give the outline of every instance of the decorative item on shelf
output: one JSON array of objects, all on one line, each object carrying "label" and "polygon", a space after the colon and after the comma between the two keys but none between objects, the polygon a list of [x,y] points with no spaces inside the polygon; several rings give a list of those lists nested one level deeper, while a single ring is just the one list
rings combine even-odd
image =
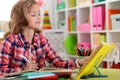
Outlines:
[{"label": "decorative item on shelf", "polygon": [[65,20],[62,20],[58,22],[58,29],[63,29],[61,30],[65,29]]},{"label": "decorative item on shelf", "polygon": [[92,0],[92,3],[94,3],[94,0]]},{"label": "decorative item on shelf", "polygon": [[51,29],[52,28],[51,25],[49,15],[48,10],[46,10],[44,11],[43,24],[43,29]]},{"label": "decorative item on shelf", "polygon": [[107,67],[107,63],[108,62],[104,61],[103,61],[102,65],[103,63],[102,68],[107,68],[108,66]]},{"label": "decorative item on shelf", "polygon": [[40,7],[42,7],[43,6],[45,2],[44,1],[46,0],[36,0]]},{"label": "decorative item on shelf", "polygon": [[93,34],[93,44],[94,48],[101,42],[106,42],[106,35],[105,34],[101,34],[97,33],[99,34],[95,33],[97,34]]},{"label": "decorative item on shelf", "polygon": [[96,30],[94,31],[99,30],[104,30],[105,28],[105,6],[96,6],[98,7],[93,7],[93,11],[92,9],[93,13],[92,16],[93,14],[93,30]]},{"label": "decorative item on shelf", "polygon": [[106,1],[104,0],[94,0],[94,3]]},{"label": "decorative item on shelf", "polygon": [[120,9],[108,9],[108,29],[111,30],[112,30],[112,26],[111,15],[116,14],[120,14]]},{"label": "decorative item on shelf", "polygon": [[73,35],[68,35],[64,41],[64,44],[65,48],[68,53],[68,54],[73,55],[77,54],[76,53],[77,40],[77,36]]},{"label": "decorative item on shelf", "polygon": [[111,15],[112,26],[112,30],[120,30],[120,14],[113,14],[115,15]]},{"label": "decorative item on shelf", "polygon": [[78,26],[78,28],[79,26],[78,31],[83,32],[90,32],[90,24],[88,23],[83,23]]},{"label": "decorative item on shelf", "polygon": [[90,32],[90,15],[89,13],[87,20],[87,22],[86,23],[82,23],[77,25],[77,31],[82,32]]},{"label": "decorative item on shelf", "polygon": [[75,7],[76,5],[76,0],[68,0],[68,5],[71,9],[71,7]]},{"label": "decorative item on shelf", "polygon": [[119,59],[120,55],[120,43],[116,43],[116,45],[114,49],[112,51],[108,56],[107,59],[108,57],[110,61],[108,63],[111,65],[107,67],[118,69],[120,69],[120,57]]},{"label": "decorative item on shelf", "polygon": [[57,10],[60,10],[65,8],[65,0],[57,0]]}]

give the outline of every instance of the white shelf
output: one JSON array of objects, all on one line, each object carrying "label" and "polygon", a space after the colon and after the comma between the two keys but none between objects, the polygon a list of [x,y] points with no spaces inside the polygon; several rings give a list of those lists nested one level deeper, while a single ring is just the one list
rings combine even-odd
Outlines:
[{"label": "white shelf", "polygon": [[60,9],[62,10],[57,10],[58,14],[60,12],[65,12],[67,10],[65,9]]},{"label": "white shelf", "polygon": [[83,6],[79,6],[76,8],[89,8],[90,6],[91,5],[87,5]]},{"label": "white shelf", "polygon": [[119,2],[120,0],[107,0],[108,3]]},{"label": "white shelf", "polygon": [[107,2],[105,1],[103,2],[101,2],[92,4],[92,6],[96,6],[103,5]]},{"label": "white shelf", "polygon": [[93,33],[106,33],[106,31],[104,30],[102,31],[93,31]]},{"label": "white shelf", "polygon": [[[75,1],[77,1],[76,4],[77,4],[76,7],[68,8],[68,7],[63,10],[57,11],[55,12],[57,12],[56,17],[57,15],[56,21],[58,22],[60,20],[65,20],[65,24],[66,23],[64,30],[65,28],[64,32],[65,30],[65,35],[76,35],[78,39],[76,40],[81,41],[90,41],[91,45],[91,48],[95,47],[94,46],[94,34],[99,34],[104,36],[105,34],[106,41],[107,43],[111,43],[112,42],[116,43],[120,42],[120,36],[119,38],[120,32],[120,30],[108,30],[108,22],[109,24],[108,19],[108,9],[120,9],[120,0],[106,0],[102,2],[91,4],[93,3],[86,5],[87,4],[83,5],[79,5],[78,0]],[[94,7],[99,6],[103,6],[101,5],[105,6],[105,11],[106,11],[105,15],[106,19],[105,24],[106,22],[105,29],[101,31],[96,31],[92,30],[93,26],[93,17],[92,13],[93,13],[92,11]],[[91,27],[90,28],[90,32],[82,32],[78,31],[68,32],[68,16],[74,16],[77,15],[77,27],[79,22],[79,24],[80,24],[84,23],[89,22]],[[106,58],[103,60],[109,62],[111,61],[108,59],[108,55],[106,60]],[[68,0],[65,0],[66,4],[66,6],[70,5],[68,3],[67,4]],[[59,14],[63,13],[62,14],[62,15]],[[111,66],[109,65],[108,65],[109,67]],[[56,26],[58,26],[57,24]]]},{"label": "white shelf", "polygon": [[107,32],[112,33],[120,33],[120,30],[110,30]]},{"label": "white shelf", "polygon": [[90,32],[78,32],[76,33],[83,34],[90,34]]},{"label": "white shelf", "polygon": [[73,8],[67,8],[67,10],[76,10],[76,7],[71,7]]},{"label": "white shelf", "polygon": [[51,32],[49,33],[53,32],[57,33],[58,32],[66,32],[64,30],[52,29],[47,29],[42,31],[45,33],[48,33]]}]

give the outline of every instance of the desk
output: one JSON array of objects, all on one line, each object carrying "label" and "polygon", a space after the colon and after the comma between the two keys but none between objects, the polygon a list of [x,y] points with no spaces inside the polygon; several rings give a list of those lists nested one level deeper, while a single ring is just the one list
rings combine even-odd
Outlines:
[{"label": "desk", "polygon": [[[106,78],[94,78],[82,79],[78,79],[81,80],[120,80],[120,69],[99,69],[102,74],[104,75],[108,75],[108,77]],[[78,70],[77,69],[75,74],[74,72],[71,76],[71,79],[58,79],[61,80],[75,80]],[[19,78],[11,79],[14,80],[19,80],[28,79],[25,77],[21,78],[20,76]],[[96,70],[95,73],[96,74],[97,74]],[[2,80],[4,79],[0,79],[1,80]],[[4,80],[6,80],[5,78]],[[7,78],[7,80],[8,80],[8,79]]]},{"label": "desk", "polygon": [[[83,79],[79,79],[82,80],[120,80],[120,69],[99,69],[102,74],[104,75],[108,75],[108,77],[106,78],[95,78]],[[73,73],[75,74],[72,74],[71,78],[72,76],[72,80],[75,80],[75,77],[77,73]],[[97,74],[96,70],[95,73],[96,74]]]}]

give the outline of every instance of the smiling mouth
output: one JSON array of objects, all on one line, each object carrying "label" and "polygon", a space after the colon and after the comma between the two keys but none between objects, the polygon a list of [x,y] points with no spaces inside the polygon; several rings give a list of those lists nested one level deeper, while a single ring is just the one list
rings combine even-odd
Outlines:
[{"label": "smiling mouth", "polygon": [[36,22],[36,24],[40,24],[40,22]]}]

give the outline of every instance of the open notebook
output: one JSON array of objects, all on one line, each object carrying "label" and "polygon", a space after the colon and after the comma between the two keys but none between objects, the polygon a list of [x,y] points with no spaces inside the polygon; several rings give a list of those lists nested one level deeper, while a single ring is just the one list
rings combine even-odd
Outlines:
[{"label": "open notebook", "polygon": [[101,42],[92,52],[88,61],[88,62],[85,63],[82,67],[78,73],[76,77],[76,80],[78,80],[83,77],[92,75],[94,72],[96,68],[97,67],[98,67],[101,62],[108,53],[113,49],[115,45],[111,44],[103,43]]},{"label": "open notebook", "polygon": [[20,75],[24,73],[32,73],[30,72],[43,73],[41,72],[46,73],[44,72],[50,73],[54,73],[62,75],[71,75],[73,73],[71,72],[76,72],[76,70],[74,70],[62,68],[48,67],[44,67],[46,68],[41,68],[40,70],[36,71],[30,70],[26,70],[18,72],[9,73],[4,75],[5,76],[15,76]]}]

